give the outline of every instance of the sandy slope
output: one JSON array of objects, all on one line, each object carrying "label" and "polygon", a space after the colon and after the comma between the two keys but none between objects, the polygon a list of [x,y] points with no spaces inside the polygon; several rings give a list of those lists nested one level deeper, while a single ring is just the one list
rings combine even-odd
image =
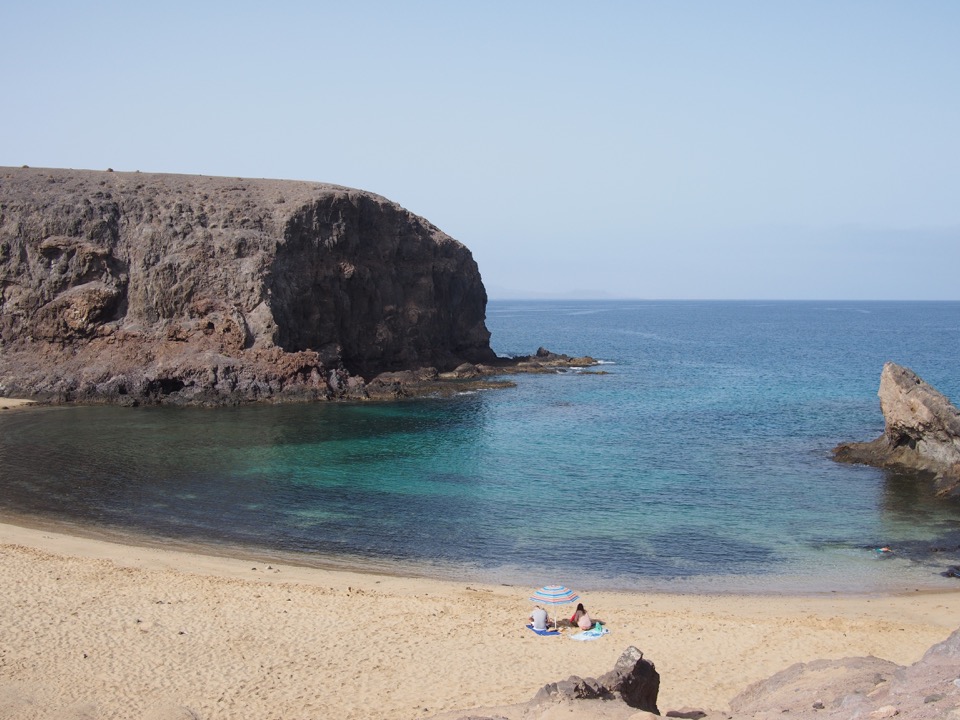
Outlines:
[{"label": "sandy slope", "polygon": [[960,593],[916,593],[900,596],[759,597],[608,593],[596,591],[585,598],[594,614],[608,623],[612,634],[591,643],[538,637],[524,628],[530,588],[473,585],[302,568],[120,545],[0,524],[0,718],[173,718],[185,706],[204,718],[419,718],[444,711],[527,701],[541,685],[573,675],[598,675],[610,669],[628,644],[641,648],[661,673],[660,711],[683,706],[723,708],[736,691],[798,660],[872,654],[903,664],[916,661],[930,645],[947,638],[960,616]]}]

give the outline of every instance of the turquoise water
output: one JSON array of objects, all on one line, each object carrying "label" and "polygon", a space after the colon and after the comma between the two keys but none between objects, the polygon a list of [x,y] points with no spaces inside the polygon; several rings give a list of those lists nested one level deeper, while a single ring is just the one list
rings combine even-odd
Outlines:
[{"label": "turquoise water", "polygon": [[[490,302],[487,323],[498,355],[531,354],[539,345],[572,355],[591,354],[605,363],[593,371],[516,377],[517,388],[389,404],[299,405],[211,409],[44,408],[0,415],[0,511],[157,539],[243,548],[253,554],[319,564],[337,562],[374,569],[530,585],[560,582],[579,588],[708,590],[855,590],[955,586],[938,572],[960,561],[960,505],[933,498],[925,482],[870,468],[840,465],[830,460],[830,449],[840,441],[873,439],[884,429],[876,395],[881,367],[887,359],[906,365],[954,401],[960,396],[960,303],[538,302]],[[874,552],[886,544],[895,550],[889,557]]]}]

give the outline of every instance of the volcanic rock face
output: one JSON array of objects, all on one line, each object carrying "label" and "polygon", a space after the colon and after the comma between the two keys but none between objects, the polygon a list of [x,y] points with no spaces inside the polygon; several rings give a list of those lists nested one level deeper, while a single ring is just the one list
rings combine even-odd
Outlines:
[{"label": "volcanic rock face", "polygon": [[957,493],[960,488],[960,412],[940,393],[907,368],[889,362],[883,367],[878,395],[885,420],[884,434],[871,442],[841,444],[834,449],[834,458],[839,461],[865,464],[902,470],[932,473],[935,478],[939,494],[948,495]]},{"label": "volcanic rock face", "polygon": [[485,319],[486,294],[470,251],[423,219],[377,195],[347,188],[314,183],[88,171],[0,168],[0,394],[87,401],[224,403],[263,399],[363,397],[365,378],[386,371],[430,367],[449,371],[464,362],[493,362]]},{"label": "volcanic rock face", "polygon": [[789,717],[796,720],[846,720],[850,718],[885,718],[897,716],[914,720],[928,720],[957,717],[960,712],[960,694],[957,679],[960,656],[960,631],[955,631],[945,641],[930,648],[920,660],[912,665],[904,667],[873,657],[847,658],[799,663],[767,679],[752,685],[730,702],[732,713],[726,717],[755,719],[777,717]]}]

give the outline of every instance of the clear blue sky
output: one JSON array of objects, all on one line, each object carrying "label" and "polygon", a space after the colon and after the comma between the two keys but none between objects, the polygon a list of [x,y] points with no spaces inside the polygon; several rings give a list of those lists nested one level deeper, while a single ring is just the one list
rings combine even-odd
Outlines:
[{"label": "clear blue sky", "polygon": [[671,298],[960,299],[960,1],[702,2],[361,2],[7,2],[0,4],[2,94],[0,164],[300,179],[337,183],[378,192],[430,220],[472,249],[491,297],[537,296]]}]

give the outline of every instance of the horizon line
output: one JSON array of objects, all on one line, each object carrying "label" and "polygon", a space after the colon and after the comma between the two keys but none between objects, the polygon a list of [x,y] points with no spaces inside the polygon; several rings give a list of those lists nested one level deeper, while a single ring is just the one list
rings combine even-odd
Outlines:
[{"label": "horizon line", "polygon": [[488,296],[487,301],[529,301],[533,302],[572,301],[613,302],[625,301],[632,302],[866,302],[870,303],[881,302],[932,302],[955,303],[960,302],[960,298],[952,299],[917,298],[771,298],[755,297],[733,298],[685,298],[610,296],[601,297],[595,296]]}]

